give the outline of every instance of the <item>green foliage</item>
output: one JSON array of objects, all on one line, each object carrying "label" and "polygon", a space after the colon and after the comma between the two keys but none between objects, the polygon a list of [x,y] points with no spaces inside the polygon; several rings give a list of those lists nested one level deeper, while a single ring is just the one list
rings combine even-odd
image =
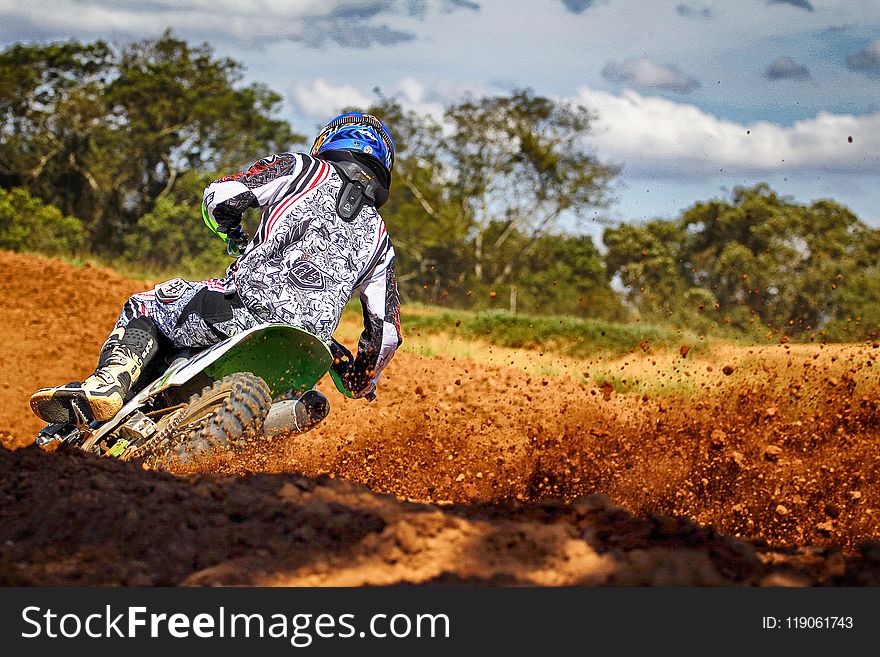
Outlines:
[{"label": "green foliage", "polygon": [[58,209],[30,196],[26,190],[19,188],[7,190],[0,188],[0,249],[35,252],[51,256],[62,255],[72,255],[83,246],[84,238],[82,223],[76,218],[63,215]]},{"label": "green foliage", "polygon": [[221,171],[302,141],[285,121],[271,118],[282,98],[259,84],[240,88],[241,66],[232,60],[215,58],[209,45],[193,47],[166,32],[161,37],[114,48],[100,41],[90,44],[14,45],[0,54],[0,186],[20,186],[86,223],[90,250],[105,256],[120,252],[129,230],[154,209],[159,200],[174,193],[186,171]]},{"label": "green foliage", "polygon": [[609,273],[618,274],[626,287],[625,296],[643,315],[656,319],[668,320],[676,314],[676,303],[689,291],[679,252],[682,243],[686,241],[686,234],[677,223],[658,220],[641,225],[627,224],[604,231],[603,240],[607,248],[605,263]]},{"label": "green foliage", "polygon": [[152,211],[141,217],[124,238],[126,258],[134,258],[154,270],[172,273],[176,276],[194,277],[198,279],[220,276],[231,259],[225,255],[223,243],[201,226],[198,202],[192,198],[179,199],[177,195],[168,195],[158,200]]},{"label": "green foliage", "polygon": [[[524,265],[524,260],[537,246],[536,239],[553,231],[563,213],[582,219],[589,210],[605,205],[608,184],[618,172],[614,167],[599,162],[583,145],[590,132],[593,117],[585,108],[537,96],[527,90],[518,90],[509,95],[465,100],[448,108],[444,114],[452,132],[441,147],[450,177],[450,196],[454,204],[470,220],[469,231],[474,281],[498,285],[514,278]],[[509,249],[507,242],[516,231],[527,238],[517,249]],[[487,233],[493,225],[503,227],[491,238]],[[494,263],[496,271],[486,271]]]},{"label": "green foliage", "polygon": [[447,181],[449,177],[445,164],[441,159],[443,138],[440,124],[431,117],[404,110],[397,102],[380,95],[376,104],[366,109],[390,126],[395,141],[396,155],[390,196],[381,211],[392,233],[395,248],[398,253],[398,278],[410,290],[428,288],[436,302],[441,288],[462,287],[469,263],[464,259],[462,245],[467,238],[470,224],[467,215],[454,205],[450,197],[452,188]]},{"label": "green foliage", "polygon": [[[200,212],[201,197],[205,186],[217,176],[213,174],[199,175],[191,170],[182,176],[174,193],[160,198],[151,212],[143,215],[124,237],[124,252],[127,258],[135,258],[146,265],[149,270],[172,275],[201,279],[221,276],[233,260],[226,254],[226,245],[204,226]],[[243,223],[246,230],[257,223],[246,213]]]},{"label": "green foliage", "polygon": [[3,187],[21,186],[64,212],[85,219],[92,202],[91,185],[84,164],[96,143],[106,141],[109,127],[105,120],[106,110],[103,94],[111,58],[110,48],[102,42],[87,45],[76,42],[36,46],[16,44],[0,53],[0,181]]},{"label": "green foliage", "polygon": [[565,314],[587,317],[599,317],[609,320],[624,321],[629,319],[629,313],[624,308],[618,295],[611,289],[601,255],[590,237],[549,234],[532,239],[533,247],[527,250],[518,244],[526,239],[516,234],[511,240],[511,249],[521,249],[523,265],[516,278],[517,298],[517,310],[530,313]]},{"label": "green foliage", "polygon": [[579,358],[601,353],[617,355],[647,348],[676,349],[684,342],[694,345],[695,350],[701,350],[703,344],[694,333],[674,330],[660,325],[636,323],[628,324],[564,316],[512,314],[504,311],[486,311],[474,312],[458,310],[414,309],[403,307],[402,319],[406,332],[448,333],[482,340],[505,347],[538,349]]},{"label": "green foliage", "polygon": [[382,212],[392,229],[399,254],[398,272],[407,299],[455,306],[492,308],[499,296],[507,298],[512,287],[516,289],[517,309],[528,312],[552,312],[620,319],[627,316],[604,271],[600,254],[589,237],[563,234],[555,228],[562,214],[577,218],[604,204],[607,187],[616,170],[597,161],[581,144],[589,133],[592,117],[586,110],[533,95],[530,91],[517,91],[509,96],[468,98],[447,108],[444,131],[437,119],[404,111],[397,102],[380,95],[378,104],[368,109],[392,126],[398,153],[394,174],[394,190]]},{"label": "green foliage", "polygon": [[666,318],[698,328],[712,323],[745,333],[758,331],[803,336],[832,327],[839,336],[843,321],[856,322],[868,333],[876,328],[880,305],[876,305],[874,286],[880,260],[880,232],[865,225],[848,209],[832,200],[819,200],[808,206],[778,195],[764,183],[750,188],[736,188],[730,201],[715,200],[697,203],[675,220],[655,220],[642,225],[627,225],[607,230],[603,238],[608,248],[606,263],[610,273],[620,275],[628,299],[646,318]]}]

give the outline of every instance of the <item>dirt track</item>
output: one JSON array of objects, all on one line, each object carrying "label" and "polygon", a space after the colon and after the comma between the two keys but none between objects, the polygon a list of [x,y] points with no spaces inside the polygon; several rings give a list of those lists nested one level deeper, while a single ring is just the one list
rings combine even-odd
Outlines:
[{"label": "dirt track", "polygon": [[[680,395],[625,395],[573,376],[534,376],[517,365],[505,367],[441,356],[398,355],[385,375],[376,403],[350,402],[328,389],[334,411],[321,429],[216,459],[213,473],[172,477],[76,454],[44,454],[33,448],[0,451],[0,576],[7,583],[137,583],[384,584],[399,582],[573,584],[880,584],[880,549],[880,489],[877,452],[880,424],[877,348],[868,344],[842,347],[772,345],[752,349],[725,347],[703,357],[641,353],[605,365],[626,375],[676,383]],[[127,295],[145,286],[108,272],[4,253],[0,274],[0,334],[6,347],[0,361],[0,440],[9,449],[27,445],[40,425],[27,408],[27,397],[37,387],[82,376],[93,369],[95,354]],[[615,506],[591,494],[607,494]],[[420,336],[407,336],[409,348]]]}]

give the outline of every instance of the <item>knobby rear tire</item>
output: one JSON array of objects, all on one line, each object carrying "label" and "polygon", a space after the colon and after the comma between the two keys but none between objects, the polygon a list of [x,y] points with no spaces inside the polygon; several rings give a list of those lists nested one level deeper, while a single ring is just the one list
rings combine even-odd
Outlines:
[{"label": "knobby rear tire", "polygon": [[206,387],[199,393],[192,395],[182,418],[169,440],[169,449],[166,453],[174,460],[186,462],[199,455],[213,449],[234,447],[248,437],[260,434],[272,403],[271,392],[263,379],[249,372],[233,373]]}]

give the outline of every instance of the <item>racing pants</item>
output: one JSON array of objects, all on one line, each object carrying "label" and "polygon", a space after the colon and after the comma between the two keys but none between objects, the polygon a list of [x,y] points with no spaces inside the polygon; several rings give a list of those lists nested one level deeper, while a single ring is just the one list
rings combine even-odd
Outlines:
[{"label": "racing pants", "polygon": [[222,341],[227,338],[263,322],[243,306],[230,278],[220,279],[211,279],[195,282],[175,278],[157,285],[155,289],[133,294],[125,304],[116,324],[116,328],[127,326],[129,322],[138,317],[150,317],[162,334],[170,340],[174,347],[206,347]]}]

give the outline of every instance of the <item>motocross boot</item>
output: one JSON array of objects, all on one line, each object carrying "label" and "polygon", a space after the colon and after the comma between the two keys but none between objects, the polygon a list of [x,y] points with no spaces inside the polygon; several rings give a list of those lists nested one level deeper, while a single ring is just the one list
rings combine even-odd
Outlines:
[{"label": "motocross boot", "polygon": [[152,321],[146,317],[133,320],[122,330],[117,329],[109,338],[102,349],[97,369],[83,381],[39,390],[32,396],[30,402],[33,412],[46,422],[74,424],[83,427],[95,420],[103,421],[112,418],[122,407],[131,389],[148,363],[158,351],[157,331]]},{"label": "motocross boot", "polygon": [[99,356],[97,368],[103,367],[106,365],[111,353],[115,347],[119,345],[127,327],[116,327],[107,339],[101,349]]}]

